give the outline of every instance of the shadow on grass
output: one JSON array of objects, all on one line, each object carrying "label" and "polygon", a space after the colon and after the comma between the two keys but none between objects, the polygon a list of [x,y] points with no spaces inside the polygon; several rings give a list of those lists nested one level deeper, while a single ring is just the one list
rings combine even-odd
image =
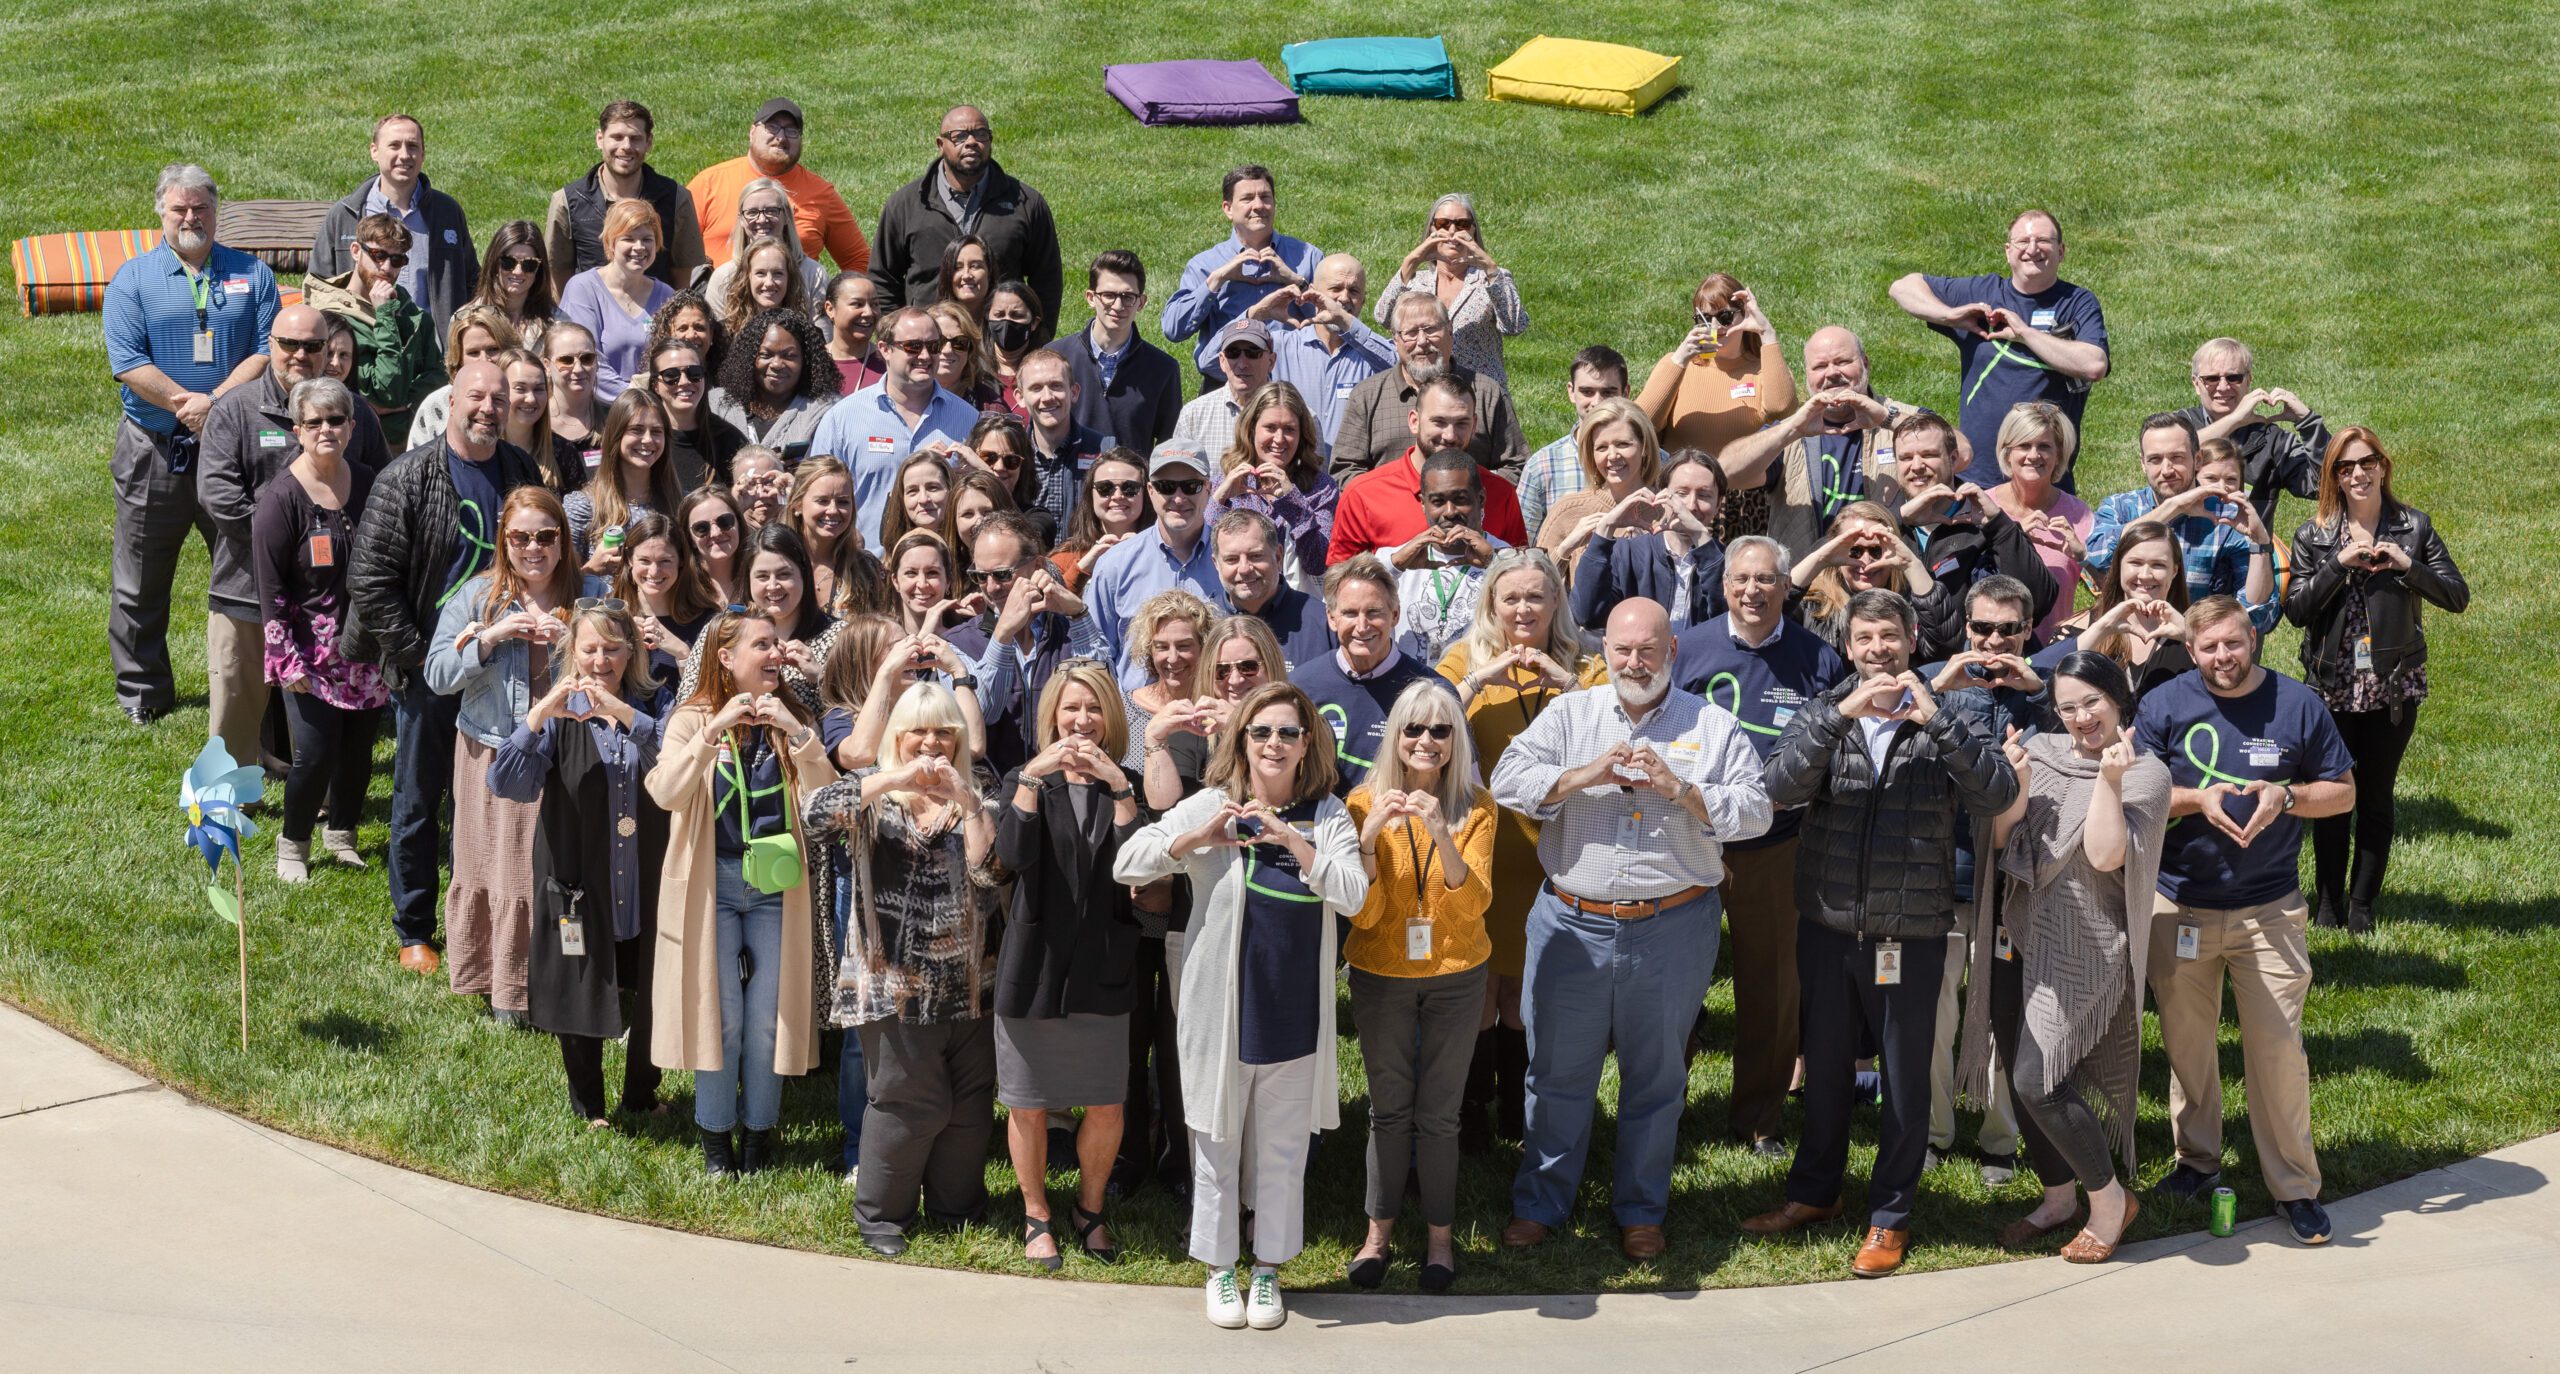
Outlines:
[{"label": "shadow on grass", "polygon": [[2417,893],[2385,893],[2378,912],[2383,921],[2409,921],[2451,928],[2478,928],[2520,934],[2560,924],[2560,902],[2549,898],[2534,900],[2468,900],[2421,892]]},{"label": "shadow on grass", "polygon": [[[2347,1033],[2311,1031],[2304,1034],[2305,1052],[2313,1073],[2322,1077],[2368,1070],[2405,1082],[2424,1082],[2434,1077],[2434,1070],[2418,1052],[2411,1037],[2403,1031],[2369,1028]],[[2227,1078],[2234,1066],[2226,1064]]]},{"label": "shadow on grass", "polygon": [[383,1050],[400,1037],[398,1029],[382,1022],[367,1020],[339,1010],[333,1010],[318,1016],[307,1017],[298,1022],[297,1029],[302,1035],[351,1052],[369,1054]]},{"label": "shadow on grass", "polygon": [[2470,978],[2465,966],[2425,952],[2381,949],[2365,943],[2353,943],[2320,951],[2314,959],[2317,984],[2332,988],[2381,988],[2394,987],[2451,990],[2467,987]]},{"label": "shadow on grass", "polygon": [[2404,796],[2394,799],[2395,837],[2404,841],[2436,835],[2447,835],[2499,840],[2512,839],[2513,832],[2507,825],[2472,815],[2451,799],[2432,795],[2411,797]]}]

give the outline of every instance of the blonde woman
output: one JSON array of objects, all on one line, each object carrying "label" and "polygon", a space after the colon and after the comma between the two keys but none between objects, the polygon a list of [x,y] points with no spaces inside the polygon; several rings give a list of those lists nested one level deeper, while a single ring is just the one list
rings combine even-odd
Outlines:
[{"label": "blonde woman", "polygon": [[1484,970],[1492,949],[1483,918],[1491,900],[1497,812],[1488,792],[1472,783],[1476,762],[1458,701],[1435,682],[1409,684],[1388,714],[1383,750],[1367,779],[1345,799],[1370,885],[1343,953],[1370,1097],[1365,1237],[1347,1271],[1356,1287],[1377,1288],[1392,1262],[1391,1239],[1408,1175],[1416,1175],[1428,1242],[1418,1283],[1425,1292],[1445,1292],[1455,1281],[1454,1227],[1461,1105],[1487,991]]},{"label": "blonde woman", "polygon": [[[518,327],[498,305],[474,301],[456,310],[448,326],[445,353],[446,375],[455,375],[464,362],[496,359],[500,354],[517,349],[524,343]],[[449,383],[428,394],[414,410],[405,448],[417,448],[444,435],[449,413],[452,388]],[[546,461],[547,455],[534,452],[537,462]]]},{"label": "blonde woman", "polygon": [[1863,500],[1845,507],[1835,519],[1825,542],[1798,560],[1791,572],[1791,585],[1802,593],[1796,614],[1805,626],[1845,655],[1848,603],[1858,592],[1875,589],[1901,592],[1918,610],[1922,641],[1911,655],[1915,662],[1942,657],[1945,647],[1930,636],[1933,614],[1920,606],[1939,589],[1902,537],[1900,521],[1880,503]]},{"label": "blonde woman", "polygon": [[986,1208],[983,1167],[992,1130],[997,1067],[989,994],[994,972],[988,946],[993,825],[990,807],[977,788],[967,720],[949,689],[921,680],[905,688],[887,714],[881,765],[844,777],[810,801],[811,826],[821,835],[840,837],[850,850],[854,896],[839,968],[836,1018],[858,1034],[866,1073],[867,1103],[862,1125],[854,1215],[864,1243],[883,1256],[903,1253],[920,1211],[952,1224],[976,1221]]},{"label": "blonde woman", "polygon": [[823,300],[825,277],[821,266],[809,257],[795,226],[795,208],[787,188],[772,178],[756,177],[741,188],[726,253],[720,265],[695,280],[710,301],[723,300],[751,243],[770,237],[782,242],[791,260],[791,273],[798,279],[800,298],[805,302]]},{"label": "blonde woman", "polygon": [[1607,526],[1611,514],[1629,495],[1661,485],[1661,447],[1652,421],[1639,406],[1621,396],[1601,401],[1585,416],[1576,434],[1585,488],[1554,501],[1534,537],[1539,547],[1551,554],[1563,570],[1573,568],[1583,547]]},{"label": "blonde woman", "polygon": [[806,318],[816,297],[799,269],[807,260],[800,256],[796,235],[777,236],[759,236],[745,246],[743,253],[718,269],[726,278],[711,297],[726,336],[733,340],[746,337],[745,326],[755,315],[768,310],[790,310]]},{"label": "blonde woman", "polygon": [[2015,405],[1999,426],[1996,461],[2007,480],[1989,489],[1985,498],[2018,523],[2060,591],[2036,629],[2039,640],[2050,640],[2054,628],[2071,613],[2094,523],[2094,511],[2066,488],[2076,451],[2077,435],[2071,420],[2058,406],[2044,402],[2028,402]]}]

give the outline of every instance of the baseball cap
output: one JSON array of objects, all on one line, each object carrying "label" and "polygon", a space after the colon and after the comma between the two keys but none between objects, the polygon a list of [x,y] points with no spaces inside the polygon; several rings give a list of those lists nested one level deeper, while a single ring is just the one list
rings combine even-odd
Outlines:
[{"label": "baseball cap", "polygon": [[788,114],[794,121],[805,125],[805,118],[800,106],[788,98],[777,97],[767,101],[758,109],[753,122],[757,124],[766,124],[778,114]]},{"label": "baseball cap", "polygon": [[1205,477],[1211,470],[1209,459],[1205,450],[1195,444],[1180,440],[1168,440],[1156,446],[1150,456],[1148,471],[1151,478],[1171,468],[1188,467]]},{"label": "baseball cap", "polygon": [[1230,343],[1240,340],[1249,341],[1267,353],[1273,351],[1271,331],[1265,322],[1254,319],[1240,318],[1229,323],[1219,334],[1216,341],[1216,351],[1222,353]]}]

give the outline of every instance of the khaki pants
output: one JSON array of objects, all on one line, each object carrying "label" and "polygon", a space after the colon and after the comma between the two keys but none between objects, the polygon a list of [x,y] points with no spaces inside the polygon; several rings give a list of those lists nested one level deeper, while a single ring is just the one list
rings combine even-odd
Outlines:
[{"label": "khaki pants", "polygon": [[[2316,1199],[2322,1186],[2310,1124],[2307,1060],[2301,1033],[2302,1010],[2312,975],[2305,930],[2307,910],[2299,891],[2274,902],[2241,910],[2183,907],[2162,896],[2155,901],[2148,977],[2172,1074],[2169,1103],[2179,1162],[2208,1173],[2220,1169],[2223,1111],[2218,1045],[2223,981],[2228,974],[2240,1026],[2250,1125],[2263,1178],[2276,1201]],[[2176,956],[2180,926],[2197,928],[2197,958],[2183,961]]]},{"label": "khaki pants", "polygon": [[1740,1141],[1777,1137],[1799,1046],[1801,988],[1795,962],[1798,914],[1793,891],[1798,839],[1793,836],[1778,844],[1758,849],[1724,851],[1725,879],[1721,889],[1733,960],[1734,1014],[1733,1085],[1729,1115],[1731,1134]]},{"label": "khaki pants", "polygon": [[261,725],[268,706],[269,686],[263,678],[263,627],[259,621],[238,619],[215,610],[207,618],[208,737],[220,740],[237,766],[257,767],[261,759]]},{"label": "khaki pants", "polygon": [[[1954,1048],[1962,1022],[1958,992],[1970,966],[1970,943],[1962,932],[1951,932],[1947,937],[1947,953],[1936,1005],[1935,1037],[1931,1058],[1931,1100],[1929,1112],[1929,1144],[1943,1153],[1953,1149],[1956,1141]],[[2006,1073],[1996,1066],[1990,1076],[1989,1101],[1976,1142],[1987,1156],[2004,1157],[2017,1153],[2019,1136]],[[1989,998],[1989,988],[1975,988],[1968,995]]]}]

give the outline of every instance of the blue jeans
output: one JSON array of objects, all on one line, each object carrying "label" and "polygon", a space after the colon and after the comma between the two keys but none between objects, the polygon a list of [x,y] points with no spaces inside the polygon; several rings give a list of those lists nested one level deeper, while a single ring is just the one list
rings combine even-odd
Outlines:
[{"label": "blue jeans", "polygon": [[1611,1209],[1618,1226],[1659,1225],[1665,1220],[1679,1121],[1686,1102],[1686,1039],[1713,978],[1721,907],[1714,891],[1641,920],[1626,921],[1573,909],[1542,888],[1528,915],[1523,1017],[1530,1043],[1523,1157],[1514,1185],[1514,1214],[1554,1228],[1565,1224],[1578,1188],[1590,1142],[1603,1061],[1615,1043],[1620,1079]]},{"label": "blue jeans", "polygon": [[[842,1032],[837,1091],[839,1116],[844,1134],[842,1165],[848,1173],[858,1167],[863,1118],[867,1103],[867,1081],[864,1059],[858,1035],[849,1027]],[[839,956],[844,951],[850,916],[851,882],[848,868],[839,865],[835,890],[834,933]]]},{"label": "blue jeans", "polygon": [[[778,1123],[782,1081],[774,1069],[780,979],[808,974],[780,967],[783,895],[758,892],[743,880],[740,859],[724,855],[718,859],[715,975],[721,1002],[722,1069],[695,1074],[695,1121],[705,1131],[726,1132],[739,1124],[741,1089],[744,1097],[744,1126],[750,1130],[770,1130]],[[751,974],[742,984],[738,973],[742,946],[752,960]]]},{"label": "blue jeans", "polygon": [[419,670],[410,669],[406,682],[394,692],[395,750],[387,870],[395,927],[403,947],[430,943],[438,926],[439,873],[445,857],[444,820],[450,797],[459,699],[430,691]]}]

